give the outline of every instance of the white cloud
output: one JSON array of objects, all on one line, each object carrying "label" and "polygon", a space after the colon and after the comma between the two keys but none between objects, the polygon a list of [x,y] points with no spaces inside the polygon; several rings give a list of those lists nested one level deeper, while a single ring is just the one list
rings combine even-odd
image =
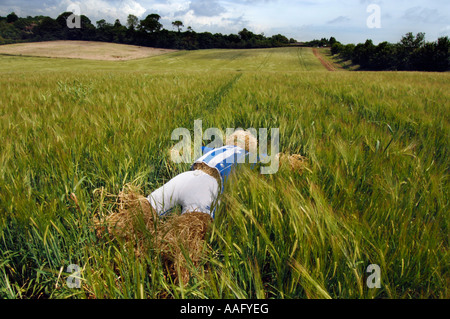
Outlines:
[{"label": "white cloud", "polygon": [[446,17],[442,14],[441,14],[439,9],[435,8],[431,9],[432,8],[425,8],[420,6],[416,6],[406,10],[402,18],[415,23],[441,23],[447,21]]},{"label": "white cloud", "polygon": [[[339,1],[327,0],[73,0],[72,2],[80,4],[81,13],[89,17],[93,23],[101,18],[113,23],[117,17],[124,24],[129,13],[141,19],[152,12],[160,15],[165,28],[172,29],[171,22],[177,19],[199,32],[204,31],[226,33],[235,33],[244,27],[256,33],[264,32],[268,36],[278,33],[300,40],[334,36],[340,41],[347,43],[363,42],[370,37],[375,43],[383,41],[397,42],[406,32],[426,32],[427,40],[432,41],[443,34],[448,35],[448,21],[450,21],[450,0],[400,0],[396,1],[374,0],[343,0]],[[71,2],[67,0],[44,0],[40,1],[18,0],[0,0],[0,14],[4,16],[13,10],[21,16],[48,15],[54,18],[64,11]],[[382,29],[368,29],[366,23],[367,16],[366,7],[373,2],[381,5]]]},{"label": "white cloud", "polygon": [[351,19],[347,18],[349,17],[343,16],[342,15],[338,17],[327,22],[329,24],[338,24],[347,22],[351,20]]},{"label": "white cloud", "polygon": [[196,16],[205,17],[209,17],[218,16],[227,11],[226,10],[217,0],[192,0],[190,3],[189,9],[193,11],[193,12]]},{"label": "white cloud", "polygon": [[126,19],[130,13],[139,17],[144,14],[146,10],[138,1],[132,0],[116,0],[112,1],[102,0],[76,1],[65,0],[61,3],[67,7],[71,4],[77,4],[80,8],[81,14],[85,15],[94,20],[103,19],[107,20],[111,20],[120,19],[122,23],[126,22]]},{"label": "white cloud", "polygon": [[450,25],[448,25],[443,28],[439,30],[439,37],[446,36],[450,35]]}]

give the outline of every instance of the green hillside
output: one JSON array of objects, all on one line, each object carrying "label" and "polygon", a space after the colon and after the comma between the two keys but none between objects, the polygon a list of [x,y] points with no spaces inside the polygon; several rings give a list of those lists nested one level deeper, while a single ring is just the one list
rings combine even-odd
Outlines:
[{"label": "green hillside", "polygon": [[27,57],[21,57],[9,55],[0,55],[0,72],[21,71],[81,71],[90,70],[107,71],[111,70],[118,71],[144,71],[148,72],[187,71],[199,72],[220,70],[225,71],[276,71],[283,72],[302,71],[325,70],[312,52],[311,48],[296,48],[247,49],[239,50],[216,49],[191,51],[180,51],[153,57],[126,61],[92,61],[76,59],[62,59]]}]

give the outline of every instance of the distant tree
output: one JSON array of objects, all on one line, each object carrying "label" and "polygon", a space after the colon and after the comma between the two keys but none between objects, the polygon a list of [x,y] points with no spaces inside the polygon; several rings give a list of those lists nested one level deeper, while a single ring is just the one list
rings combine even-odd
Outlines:
[{"label": "distant tree", "polygon": [[16,22],[19,18],[15,13],[16,12],[12,12],[8,15],[7,15],[6,19],[7,23],[12,23]]},{"label": "distant tree", "polygon": [[414,52],[412,58],[413,68],[422,71],[447,71],[450,67],[450,40],[446,37],[440,37],[437,42],[426,43]]},{"label": "distant tree", "polygon": [[20,40],[22,36],[20,35],[22,34],[21,30],[17,29],[13,24],[6,23],[6,19],[2,20],[4,21],[0,21],[0,35],[3,39],[3,44],[9,43],[13,43],[16,41]]},{"label": "distant tree", "polygon": [[98,20],[96,23],[98,29],[103,29],[108,26],[108,24],[105,19],[100,19],[102,20]]},{"label": "distant tree", "polygon": [[417,58],[419,54],[419,49],[424,46],[425,42],[425,33],[419,33],[414,37],[413,33],[410,32],[403,36],[400,41],[397,45],[397,49],[398,69],[401,70],[413,70],[414,66],[417,62]]},{"label": "distant tree", "polygon": [[62,30],[60,24],[55,20],[49,17],[44,17],[36,28],[36,34],[41,35],[42,39],[47,40],[60,39]]},{"label": "distant tree", "polygon": [[30,29],[31,22],[26,19],[23,18],[19,18],[18,20],[13,23],[14,27],[22,31],[28,31],[29,27]]},{"label": "distant tree", "polygon": [[178,32],[180,32],[182,27],[184,26],[182,22],[178,20],[177,20],[173,22],[172,21],[172,25],[178,29]]},{"label": "distant tree", "polygon": [[[322,38],[319,40],[315,39],[311,41],[305,43],[307,47],[308,46],[313,47],[318,47],[331,46],[331,45],[328,39],[324,38]],[[334,39],[335,40],[334,38],[330,38],[330,40]]]},{"label": "distant tree", "polygon": [[367,67],[372,70],[395,70],[397,67],[397,62],[396,55],[397,53],[396,46],[392,44],[385,41],[377,45],[370,58],[371,64]]},{"label": "distant tree", "polygon": [[280,34],[276,34],[278,35],[274,35],[271,37],[272,45],[275,46],[282,46],[288,44],[289,44],[289,40],[284,36]]},{"label": "distant tree", "polygon": [[81,20],[81,28],[77,30],[82,32],[82,40],[95,40],[96,34],[96,29],[94,25],[93,25],[91,21],[87,16],[83,15],[80,16]]},{"label": "distant tree", "polygon": [[119,19],[116,19],[111,31],[113,39],[113,42],[118,43],[130,43],[130,39],[129,38],[130,34],[128,33],[129,29],[128,29],[120,23]]},{"label": "distant tree", "polygon": [[144,31],[148,32],[153,33],[162,29],[162,25],[159,21],[161,17],[157,14],[149,14],[145,19],[140,21],[140,28]]},{"label": "distant tree", "polygon": [[342,57],[347,60],[351,60],[352,59],[355,48],[355,45],[353,44],[346,44],[348,45],[344,45],[341,52]]},{"label": "distant tree", "polygon": [[247,41],[251,39],[254,35],[253,33],[245,28],[242,31],[238,32],[238,34],[243,41]]},{"label": "distant tree", "polygon": [[416,49],[424,45],[425,41],[425,33],[419,32],[415,38],[413,34],[414,33],[410,32],[403,36],[399,44],[405,48],[413,49]]},{"label": "distant tree", "polygon": [[354,48],[353,53],[351,58],[355,64],[359,64],[362,68],[370,68],[371,64],[371,60],[372,56],[375,51],[375,46],[372,41],[368,39],[364,44],[359,44]]},{"label": "distant tree", "polygon": [[98,21],[97,20],[96,25],[97,25],[96,36],[95,40],[97,41],[108,42],[113,42],[114,38],[114,28],[112,24],[105,21],[105,19],[102,19]]},{"label": "distant tree", "polygon": [[129,14],[127,20],[127,25],[129,29],[134,30],[135,30],[139,23],[139,20],[135,15]]},{"label": "distant tree", "polygon": [[334,55],[338,54],[342,52],[344,46],[339,42],[334,43],[331,47],[331,54]]},{"label": "distant tree", "polygon": [[115,29],[116,28],[122,27],[122,24],[121,24],[119,19],[116,19],[114,25]]},{"label": "distant tree", "polygon": [[333,37],[330,37],[329,41],[328,42],[329,45],[332,46],[338,41]]},{"label": "distant tree", "polygon": [[435,49],[434,60],[435,61],[434,66],[436,71],[446,71],[450,69],[450,40],[447,35],[446,37],[442,37],[438,38]]}]

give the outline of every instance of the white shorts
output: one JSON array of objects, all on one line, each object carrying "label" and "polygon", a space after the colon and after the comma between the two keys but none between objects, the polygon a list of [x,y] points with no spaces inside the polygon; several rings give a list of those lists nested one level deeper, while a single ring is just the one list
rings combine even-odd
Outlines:
[{"label": "white shorts", "polygon": [[174,206],[181,205],[183,213],[196,211],[206,213],[210,215],[214,218],[214,213],[217,199],[219,192],[219,186],[216,179],[202,171],[198,170],[184,172],[178,175],[173,178],[168,182],[150,194],[147,198],[152,206],[159,215],[167,214]]}]

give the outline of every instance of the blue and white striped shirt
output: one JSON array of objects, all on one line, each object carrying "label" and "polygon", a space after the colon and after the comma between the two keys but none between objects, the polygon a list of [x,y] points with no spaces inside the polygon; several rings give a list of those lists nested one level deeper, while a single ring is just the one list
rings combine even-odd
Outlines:
[{"label": "blue and white striped shirt", "polygon": [[[244,149],[237,146],[231,145],[227,145],[222,147],[212,149],[202,146],[202,150],[203,156],[197,159],[194,163],[204,163],[210,167],[217,169],[220,175],[222,182],[222,192],[223,190],[223,186],[227,178],[235,167],[239,164],[249,163],[252,157],[250,153]],[[269,157],[265,154],[258,156],[254,153],[256,162],[251,164],[252,169],[256,164],[262,160],[267,161]]]},{"label": "blue and white striped shirt", "polygon": [[227,145],[222,147],[213,149],[205,147],[202,147],[202,151],[204,155],[197,159],[194,163],[204,163],[210,167],[217,169],[220,174],[222,180],[222,184],[224,183],[234,167],[238,164],[245,163],[247,156],[250,153],[240,147]]}]

